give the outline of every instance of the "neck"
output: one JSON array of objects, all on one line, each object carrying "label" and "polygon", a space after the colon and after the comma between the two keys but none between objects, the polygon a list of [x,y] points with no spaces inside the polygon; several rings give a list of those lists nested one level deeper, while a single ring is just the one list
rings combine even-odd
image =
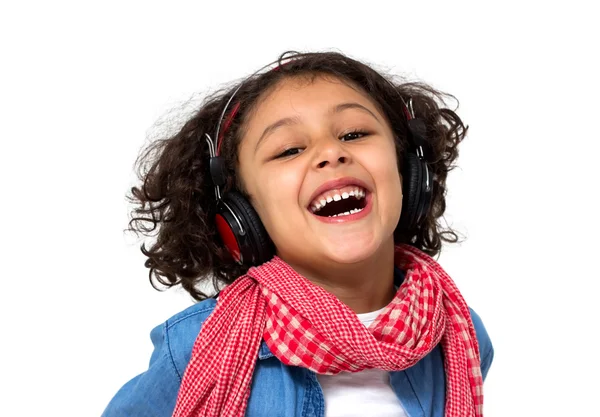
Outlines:
[{"label": "neck", "polygon": [[341,301],[358,314],[375,311],[384,307],[392,300],[396,292],[394,285],[394,248],[393,241],[381,248],[376,255],[362,262],[349,264],[329,263],[314,263],[310,265],[301,265],[282,259],[290,264],[292,268],[312,282],[334,295]]}]

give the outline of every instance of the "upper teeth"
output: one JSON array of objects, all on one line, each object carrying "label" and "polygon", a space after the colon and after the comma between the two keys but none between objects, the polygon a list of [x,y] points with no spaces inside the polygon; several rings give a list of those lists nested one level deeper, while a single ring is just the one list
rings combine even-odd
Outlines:
[{"label": "upper teeth", "polygon": [[365,198],[366,192],[363,188],[354,186],[356,187],[345,187],[340,190],[331,190],[318,196],[311,204],[311,210],[313,213],[325,207],[327,203],[334,201],[339,201],[343,199],[347,199],[350,197],[354,197],[358,199]]}]

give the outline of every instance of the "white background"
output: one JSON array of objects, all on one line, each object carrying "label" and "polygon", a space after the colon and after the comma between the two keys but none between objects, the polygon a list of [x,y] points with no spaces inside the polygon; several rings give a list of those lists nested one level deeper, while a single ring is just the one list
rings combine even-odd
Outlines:
[{"label": "white background", "polygon": [[449,177],[447,220],[467,237],[463,245],[445,248],[440,260],[473,308],[482,316],[497,353],[486,384],[486,416],[547,416],[598,415],[598,268],[598,183],[596,171],[598,152],[598,15],[589,2],[384,2],[371,0],[367,2],[220,2],[90,1],[14,2],[0,6],[1,251],[1,416],[98,416],[120,386],[147,366],[152,348],[148,331],[192,302],[182,291],[157,292],[150,287],[137,240],[123,233],[129,214],[124,195],[134,182],[133,162],[156,121],[195,95],[249,74],[286,50],[337,50],[453,93],[460,101],[459,115],[470,125],[470,133],[460,148],[459,167]]}]

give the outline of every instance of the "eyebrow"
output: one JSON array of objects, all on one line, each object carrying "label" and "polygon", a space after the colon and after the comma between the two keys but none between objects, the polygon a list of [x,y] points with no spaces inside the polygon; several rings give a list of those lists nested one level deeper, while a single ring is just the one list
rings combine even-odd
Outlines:
[{"label": "eyebrow", "polygon": [[[297,117],[291,117],[283,118],[273,123],[265,128],[258,141],[255,148],[255,153],[258,149],[258,148],[264,139],[280,127],[296,125],[301,122],[300,118],[296,116]],[[381,123],[380,119],[370,110],[364,106],[358,103],[354,102],[348,102],[339,104],[333,107],[330,112],[332,114],[336,114],[348,109],[357,109],[368,113],[379,122]]]},{"label": "eyebrow", "polygon": [[343,103],[338,105],[334,107],[332,113],[339,113],[347,109],[356,109],[361,110],[366,112],[376,119],[378,121],[381,123],[380,119],[377,117],[375,113],[374,113],[366,107],[358,103],[354,102],[350,102],[346,103]]},{"label": "eyebrow", "polygon": [[279,128],[285,126],[291,126],[300,123],[300,117],[288,117],[279,120],[266,127],[259,139],[257,143],[255,149],[255,153],[258,148],[263,140],[269,135]]}]

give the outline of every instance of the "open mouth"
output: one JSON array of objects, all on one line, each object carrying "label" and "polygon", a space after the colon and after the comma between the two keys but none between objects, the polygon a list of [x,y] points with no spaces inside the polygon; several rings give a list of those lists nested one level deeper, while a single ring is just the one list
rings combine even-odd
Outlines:
[{"label": "open mouth", "polygon": [[316,197],[311,203],[309,207],[310,211],[317,216],[326,217],[334,217],[345,216],[361,212],[366,206],[366,198],[367,192],[363,187],[353,185],[338,189],[330,190]]}]

